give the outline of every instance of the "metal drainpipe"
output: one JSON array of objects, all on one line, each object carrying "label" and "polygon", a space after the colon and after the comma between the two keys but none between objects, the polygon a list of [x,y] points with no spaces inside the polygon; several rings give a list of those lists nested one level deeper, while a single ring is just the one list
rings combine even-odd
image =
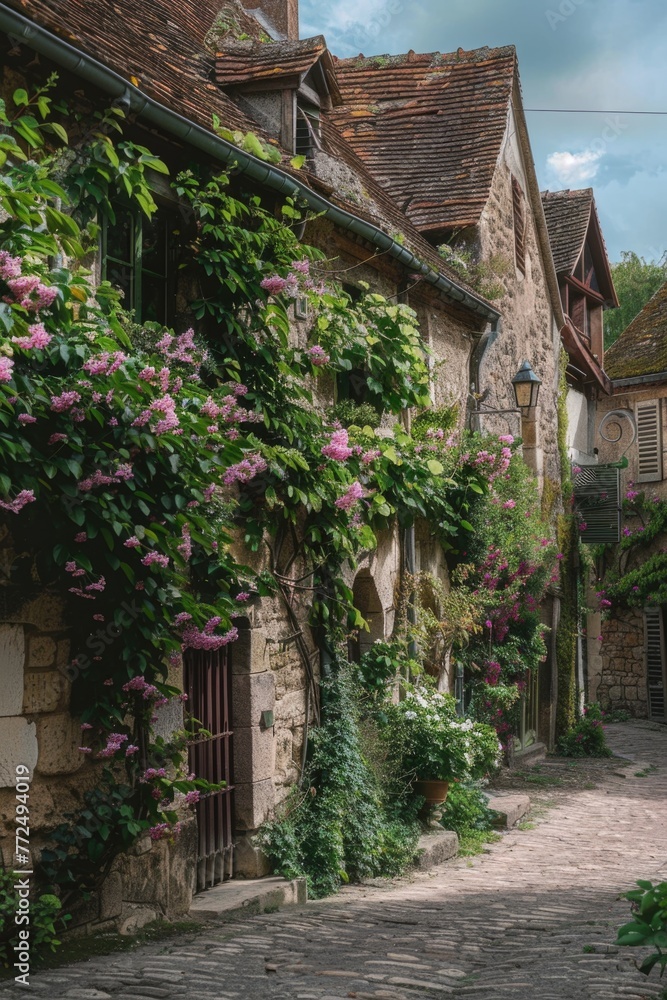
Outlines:
[{"label": "metal drainpipe", "polygon": [[287,197],[302,198],[311,210],[324,214],[336,225],[366,240],[435,287],[450,299],[460,303],[492,323],[497,322],[500,314],[484,301],[418,259],[414,254],[376,226],[340,208],[318,194],[298,179],[244,151],[147,96],[118,73],[0,2],[0,29],[105,92],[115,101],[121,100],[129,112],[149,122],[154,126],[226,165],[234,165],[237,172]]},{"label": "metal drainpipe", "polygon": [[[471,393],[475,392],[479,393],[481,386],[481,368],[486,352],[498,337],[501,329],[501,318],[499,316],[491,320],[490,329],[483,333],[471,356],[469,373]],[[468,416],[468,428],[473,431],[481,429],[474,426],[476,410],[469,407]]]}]

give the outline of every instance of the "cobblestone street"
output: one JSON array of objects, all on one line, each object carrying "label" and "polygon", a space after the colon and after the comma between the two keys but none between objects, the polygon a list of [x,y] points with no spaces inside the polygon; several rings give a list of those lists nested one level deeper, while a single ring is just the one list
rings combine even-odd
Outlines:
[{"label": "cobblestone street", "polygon": [[288,1000],[408,1000],[419,997],[492,998],[512,997],[556,1000],[657,997],[662,989],[656,976],[647,981],[634,968],[635,951],[613,946],[617,927],[627,919],[630,905],[617,897],[639,878],[667,879],[667,729],[654,724],[611,725],[607,736],[615,752],[633,760],[612,762],[597,787],[549,792],[552,807],[537,812],[533,827],[510,832],[480,857],[455,860],[431,871],[384,884],[348,888],[336,898],[216,926],[191,934],[30,978],[35,995],[72,1000],[126,1000],[186,997],[190,1000],[267,997]]}]

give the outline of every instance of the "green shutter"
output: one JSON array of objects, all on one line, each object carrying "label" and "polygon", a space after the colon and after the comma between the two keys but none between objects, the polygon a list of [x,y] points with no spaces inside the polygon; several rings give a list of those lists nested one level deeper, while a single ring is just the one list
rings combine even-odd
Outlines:
[{"label": "green shutter", "polygon": [[574,481],[574,493],[576,509],[582,523],[581,540],[587,544],[616,543],[620,538],[620,471],[617,467],[601,465],[583,467],[576,475]]},{"label": "green shutter", "polygon": [[638,482],[654,482],[661,481],[663,477],[662,460],[662,437],[660,401],[653,400],[636,404],[638,463]]}]

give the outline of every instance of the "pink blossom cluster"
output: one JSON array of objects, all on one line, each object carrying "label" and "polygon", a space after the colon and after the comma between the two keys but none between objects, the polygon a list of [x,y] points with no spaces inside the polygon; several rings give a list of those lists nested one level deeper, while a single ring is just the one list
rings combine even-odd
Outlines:
[{"label": "pink blossom cluster", "polygon": [[344,495],[338,498],[335,502],[335,506],[340,509],[348,511],[360,500],[365,496],[365,491],[362,485],[358,481],[354,481],[350,486]]},{"label": "pink blossom cluster", "polygon": [[119,351],[111,353],[105,351],[100,354],[87,360],[82,366],[85,371],[91,375],[102,375],[109,376],[119,369],[124,362],[128,360],[127,355]]},{"label": "pink blossom cluster", "polygon": [[50,409],[54,412],[65,412],[81,400],[80,394],[74,390],[62,392],[59,396],[51,396],[51,402]]},{"label": "pink blossom cluster", "polygon": [[122,687],[122,691],[141,693],[143,700],[150,700],[154,702],[154,707],[160,707],[168,703],[168,698],[161,694],[156,686],[146,681],[144,675],[134,677]]},{"label": "pink blossom cluster", "polygon": [[259,286],[271,296],[276,296],[286,291],[292,292],[297,282],[289,282],[288,280],[277,275],[264,278],[261,282]]},{"label": "pink blossom cluster", "polygon": [[[246,386],[240,385],[233,392],[223,397],[221,404],[216,403],[210,395],[200,409],[200,413],[214,421],[220,421],[226,424],[241,422],[258,422],[263,419],[262,415],[249,410],[244,407],[239,406],[237,402],[238,396],[244,395],[247,391]],[[210,427],[208,433],[212,433]]]},{"label": "pink blossom cluster", "polygon": [[193,625],[187,626],[182,633],[182,645],[184,649],[216,650],[238,639],[238,629],[234,626],[226,633],[222,635],[214,635],[213,632],[221,620],[216,617],[208,621],[201,632]]},{"label": "pink blossom cluster", "polygon": [[190,560],[192,552],[192,542],[189,524],[184,524],[181,531],[181,540],[177,545],[177,550],[186,563]]},{"label": "pink blossom cluster", "polygon": [[51,305],[57,296],[58,292],[56,286],[45,286],[36,275],[22,275],[17,277],[7,279],[7,284],[14,298],[7,296],[3,299],[10,304],[16,303],[29,312],[38,312],[42,309],[47,308]]},{"label": "pink blossom cluster", "polygon": [[48,440],[48,445],[53,445],[67,440],[67,434],[58,432],[51,435]]},{"label": "pink blossom cluster", "polygon": [[377,449],[372,449],[362,454],[361,459],[362,463],[366,465],[370,464],[377,459],[381,457],[381,451]]},{"label": "pink blossom cluster", "polygon": [[191,327],[183,333],[177,336],[167,333],[163,336],[156,346],[157,348],[167,359],[185,364],[198,366],[200,362],[196,355],[197,349],[194,340],[194,331]]},{"label": "pink blossom cluster", "polygon": [[78,490],[82,492],[89,492],[96,487],[111,484],[115,482],[115,477],[103,473],[99,470],[95,470],[93,475],[79,481],[78,486]]},{"label": "pink blossom cluster", "polygon": [[36,423],[37,422],[37,418],[27,413],[20,413],[17,418],[18,422],[23,426]]},{"label": "pink blossom cluster", "polygon": [[128,538],[123,544],[125,548],[137,548],[141,545],[140,541],[137,537],[133,535]]},{"label": "pink blossom cluster", "polygon": [[14,361],[6,356],[0,356],[0,383],[6,383],[11,381],[13,374]]},{"label": "pink blossom cluster", "polygon": [[305,352],[314,366],[319,367],[325,365],[330,362],[330,357],[320,345],[314,345]]},{"label": "pink blossom cluster", "polygon": [[[69,591],[77,596],[87,599],[94,599],[94,593],[97,592],[102,593],[106,587],[106,581],[104,576],[100,576],[98,580],[86,585],[85,587],[73,587],[69,588]],[[77,572],[75,575],[79,575]]]},{"label": "pink blossom cluster", "polygon": [[152,428],[153,433],[160,435],[168,432],[181,433],[178,416],[176,412],[176,401],[166,392],[163,396],[153,401],[148,408],[142,411],[132,423],[132,427],[142,427],[149,423],[154,417],[156,413],[163,415]]},{"label": "pink blossom cluster", "polygon": [[36,500],[33,490],[23,490],[12,500],[8,502],[0,500],[0,508],[1,508],[13,513],[18,513],[28,504]]},{"label": "pink blossom cluster", "polygon": [[19,257],[12,257],[7,251],[3,250],[0,253],[0,277],[5,281],[21,276],[21,266],[22,262]]},{"label": "pink blossom cluster", "polygon": [[187,792],[185,796],[185,800],[186,804],[192,806],[196,804],[200,800],[201,794],[198,790],[192,790]]},{"label": "pink blossom cluster", "polygon": [[24,350],[41,349],[45,348],[51,342],[52,337],[46,330],[42,322],[28,326],[28,337],[12,337],[12,342]]},{"label": "pink blossom cluster", "polygon": [[492,686],[497,686],[500,680],[501,670],[501,666],[499,662],[491,660],[486,663],[486,672],[484,680],[487,685]]},{"label": "pink blossom cluster", "polygon": [[239,463],[229,466],[225,472],[223,479],[224,485],[231,485],[236,482],[244,483],[249,481],[256,476],[267,469],[267,463],[260,454],[252,454],[247,456]]},{"label": "pink blossom cluster", "polygon": [[169,567],[169,559],[166,555],[153,551],[151,551],[144,556],[141,560],[141,562],[144,566],[157,565],[163,568]]},{"label": "pink blossom cluster", "polygon": [[326,457],[338,461],[345,461],[353,454],[353,450],[348,443],[348,433],[346,429],[341,428],[333,432],[329,444],[322,447],[321,452]]},{"label": "pink blossom cluster", "polygon": [[103,758],[107,758],[115,755],[121,748],[124,742],[128,742],[129,738],[126,734],[118,733],[111,733],[108,734],[106,746],[98,752],[97,756]]}]

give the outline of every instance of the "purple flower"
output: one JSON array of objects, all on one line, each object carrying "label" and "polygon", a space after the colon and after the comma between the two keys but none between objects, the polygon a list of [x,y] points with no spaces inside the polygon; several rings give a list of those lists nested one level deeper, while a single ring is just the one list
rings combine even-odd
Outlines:
[{"label": "purple flower", "polygon": [[22,490],[12,501],[8,502],[0,500],[0,508],[4,509],[13,513],[18,513],[29,503],[34,502],[36,498],[33,490]]},{"label": "purple flower", "polygon": [[351,484],[346,493],[335,501],[335,506],[340,509],[348,511],[360,500],[364,497],[365,493],[364,488],[357,480]]},{"label": "purple flower", "polygon": [[0,383],[12,381],[13,371],[14,362],[9,358],[4,356],[0,356]]},{"label": "purple flower", "polygon": [[330,361],[330,357],[320,345],[315,345],[310,348],[306,352],[312,364],[317,367],[325,365]]},{"label": "purple flower", "polygon": [[353,453],[353,449],[348,446],[348,432],[344,429],[338,429],[332,435],[329,444],[322,447],[321,452],[326,457],[338,461],[346,461]]}]

